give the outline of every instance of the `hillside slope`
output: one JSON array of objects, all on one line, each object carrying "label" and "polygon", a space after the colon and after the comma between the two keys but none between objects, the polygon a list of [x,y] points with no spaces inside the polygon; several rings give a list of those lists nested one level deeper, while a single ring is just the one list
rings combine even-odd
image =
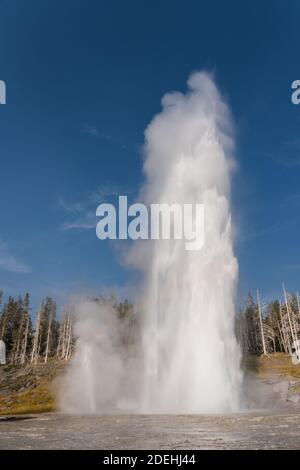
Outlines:
[{"label": "hillside slope", "polygon": [[[57,382],[67,366],[67,362],[54,359],[50,359],[48,363],[40,362],[36,365],[28,364],[25,366],[14,366],[10,365],[0,366],[0,415],[9,414],[34,413],[56,411],[56,396]],[[242,362],[246,377],[254,377],[265,387],[261,393],[267,396],[268,407],[275,406],[276,395],[280,397],[280,403],[288,402],[291,404],[300,405],[300,365],[293,365],[289,356],[281,353],[277,353],[266,357],[249,356]],[[246,388],[254,382],[245,380]],[[265,394],[266,387],[270,392],[270,394]],[[251,390],[249,390],[249,396],[251,396]]]},{"label": "hillside slope", "polygon": [[50,359],[48,363],[40,362],[36,365],[30,364],[23,366],[20,365],[16,366],[10,365],[0,366],[0,414],[11,414],[30,413],[52,411],[56,409],[55,398],[56,380],[63,372],[66,366],[66,362]]}]

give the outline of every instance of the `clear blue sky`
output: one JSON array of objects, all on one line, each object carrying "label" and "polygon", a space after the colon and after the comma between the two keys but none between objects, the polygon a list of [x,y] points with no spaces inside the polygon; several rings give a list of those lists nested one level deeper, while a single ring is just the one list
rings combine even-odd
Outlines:
[{"label": "clear blue sky", "polygon": [[225,1],[191,1],[9,0],[0,0],[0,79],[7,83],[7,104],[0,107],[0,285],[7,295],[30,291],[35,307],[44,295],[53,295],[61,306],[71,291],[99,290],[113,285],[123,296],[127,283],[132,284],[132,274],[120,266],[118,251],[111,243],[101,242],[96,238],[93,213],[97,204],[119,193],[135,195],[142,181],[142,161],[140,149],[143,141],[143,131],[155,113],[160,110],[160,99],[164,93],[175,89],[184,90],[187,77],[191,71],[205,69],[214,71],[219,86],[228,99],[235,118],[238,168],[233,184],[234,217],[238,228],[236,251],[240,268],[239,297],[259,286],[263,299],[278,294],[283,279],[289,290],[300,290],[299,232],[300,228],[300,107],[291,103],[291,81],[300,78],[300,2],[295,0]]}]

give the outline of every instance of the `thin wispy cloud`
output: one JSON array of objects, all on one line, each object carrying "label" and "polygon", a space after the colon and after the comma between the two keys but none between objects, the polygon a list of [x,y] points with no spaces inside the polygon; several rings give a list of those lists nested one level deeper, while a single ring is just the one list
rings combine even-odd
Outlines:
[{"label": "thin wispy cloud", "polygon": [[284,145],[291,148],[295,149],[300,150],[300,138],[296,137],[286,141]]},{"label": "thin wispy cloud", "polygon": [[83,123],[82,128],[82,132],[93,137],[102,139],[120,147],[124,150],[127,149],[127,145],[118,138],[117,137],[107,133],[101,131],[94,125],[92,125],[87,123]]},{"label": "thin wispy cloud", "polygon": [[297,138],[292,138],[283,142],[282,147],[277,157],[277,163],[285,167],[299,167],[300,165],[300,138],[296,137]]},{"label": "thin wispy cloud", "polygon": [[98,188],[94,191],[88,194],[84,200],[75,202],[70,202],[66,201],[61,197],[58,202],[58,207],[68,215],[68,219],[60,226],[60,230],[64,231],[75,230],[86,230],[95,229],[97,223],[96,212],[96,207],[100,204],[112,198],[117,197],[121,194],[128,194],[131,192],[122,190],[115,185],[107,184]]},{"label": "thin wispy cloud", "polygon": [[84,123],[82,127],[82,131],[87,134],[94,137],[98,137],[99,135],[99,131],[95,126],[85,123]]},{"label": "thin wispy cloud", "polygon": [[289,219],[283,222],[274,223],[262,228],[246,234],[245,235],[240,237],[241,241],[246,242],[250,240],[262,237],[268,236],[272,236],[274,233],[283,231],[288,230],[295,225],[299,223],[300,219],[300,218],[296,216],[294,217]]},{"label": "thin wispy cloud", "polygon": [[32,269],[30,266],[23,263],[14,256],[11,252],[7,244],[0,240],[0,269],[11,272],[16,273],[28,273],[32,271]]},{"label": "thin wispy cloud", "polygon": [[83,210],[84,210],[84,208],[83,204],[79,202],[73,203],[66,202],[63,198],[60,198],[58,201],[58,206],[65,211],[69,213],[77,213]]},{"label": "thin wispy cloud", "polygon": [[279,207],[285,207],[294,208],[292,209],[299,207],[300,203],[300,193],[294,193],[286,196],[286,197],[279,205]]},{"label": "thin wispy cloud", "polygon": [[[94,204],[94,203],[98,204],[105,201],[106,198],[110,197],[114,197],[118,196],[122,193],[121,189],[116,186],[110,185],[112,184],[107,184],[97,189],[93,192],[89,194],[88,199],[89,202]],[[126,194],[130,193],[126,190]]]},{"label": "thin wispy cloud", "polygon": [[88,212],[84,213],[72,221],[67,221],[63,223],[60,227],[62,231],[74,230],[75,229],[89,230],[95,228],[97,222],[95,212],[87,211]]},{"label": "thin wispy cloud", "polygon": [[283,267],[286,270],[300,270],[300,263],[296,263],[294,264],[290,264]]},{"label": "thin wispy cloud", "polygon": [[281,157],[279,161],[281,165],[288,167],[299,167],[300,165],[300,150],[297,154],[291,155],[286,155],[283,157]]}]

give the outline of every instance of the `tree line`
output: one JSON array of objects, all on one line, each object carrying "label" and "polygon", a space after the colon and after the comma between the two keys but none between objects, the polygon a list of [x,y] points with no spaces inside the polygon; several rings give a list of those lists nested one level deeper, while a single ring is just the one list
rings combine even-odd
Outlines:
[{"label": "tree line", "polygon": [[[42,302],[33,322],[31,312],[29,293],[16,299],[10,296],[5,304],[3,301],[3,295],[0,291],[0,340],[5,342],[7,363],[14,364],[36,363],[40,361],[47,362],[50,357],[56,357],[63,360],[67,360],[71,357],[76,340],[73,330],[73,316],[71,308],[65,308],[58,320],[56,302],[50,297],[46,297]],[[243,354],[267,355],[276,352],[283,352],[292,356],[296,359],[300,357],[300,302],[298,294],[288,294],[283,287],[283,294],[282,299],[276,299],[265,303],[261,302],[258,293],[255,298],[249,294],[242,309],[236,317],[235,324],[236,335]],[[108,302],[113,308],[120,321],[126,321],[126,326],[122,340],[125,345],[137,341],[138,322],[135,313],[134,306],[127,301],[119,302],[113,297],[105,300],[102,296],[91,299],[96,302]]]},{"label": "tree line", "polygon": [[[56,302],[50,297],[46,297],[42,302],[34,321],[31,314],[30,299],[29,292],[22,296],[21,295],[16,299],[10,296],[5,304],[3,301],[3,293],[0,291],[0,338],[5,344],[7,362],[15,365],[29,363],[36,363],[40,361],[47,362],[50,357],[56,357],[63,360],[67,360],[71,357],[76,339],[73,332],[73,315],[70,307],[63,310],[60,320],[57,319],[57,309]],[[133,306],[126,300],[119,304],[115,298],[107,300],[112,303],[115,311],[119,318],[130,318],[133,324]],[[97,302],[105,300],[101,297],[91,299]],[[128,342],[128,337],[123,340]]]},{"label": "tree line", "polygon": [[255,299],[250,293],[246,300],[244,308],[240,312],[236,319],[236,333],[241,349],[244,354],[266,355],[277,352],[283,352],[294,357],[296,363],[300,356],[300,303],[298,294],[288,294],[283,286],[283,294],[281,299],[276,299],[266,303],[261,303],[258,292]]}]

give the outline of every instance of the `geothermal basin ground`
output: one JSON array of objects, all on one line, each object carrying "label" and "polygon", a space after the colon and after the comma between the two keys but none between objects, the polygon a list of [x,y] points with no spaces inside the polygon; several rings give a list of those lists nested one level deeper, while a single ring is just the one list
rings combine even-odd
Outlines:
[{"label": "geothermal basin ground", "polygon": [[55,386],[56,378],[63,374],[67,365],[57,361],[51,361],[46,365],[41,363],[33,366],[8,366],[0,369],[0,449],[155,449],[166,450],[189,449],[300,449],[300,366],[292,364],[289,356],[280,353],[267,357],[248,357],[243,367],[245,371],[245,385],[251,404],[252,411],[233,414],[197,415],[132,415],[120,414],[96,416],[68,415],[57,412],[55,401]]},{"label": "geothermal basin ground", "polygon": [[150,449],[169,450],[192,449],[300,449],[300,408],[289,410],[232,414],[228,415],[140,415],[72,416],[55,413],[48,413],[36,415],[8,416],[0,418],[0,449],[132,449]]}]

